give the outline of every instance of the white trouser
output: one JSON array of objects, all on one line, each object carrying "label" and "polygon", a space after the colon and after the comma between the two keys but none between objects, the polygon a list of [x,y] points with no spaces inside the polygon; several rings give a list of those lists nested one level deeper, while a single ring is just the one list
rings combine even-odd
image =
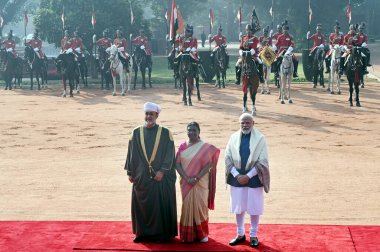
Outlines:
[{"label": "white trouser", "polygon": [[[237,230],[237,232],[239,236],[243,236],[245,234],[245,230],[244,221],[245,212],[244,212],[240,214],[236,214]],[[250,231],[250,237],[257,237],[258,228],[259,218],[261,216],[257,215],[250,215],[251,224]]]}]

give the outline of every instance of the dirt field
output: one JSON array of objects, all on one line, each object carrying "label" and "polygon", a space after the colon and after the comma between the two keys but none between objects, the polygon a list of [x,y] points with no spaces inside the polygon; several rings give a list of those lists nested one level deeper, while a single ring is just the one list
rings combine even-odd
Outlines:
[{"label": "dirt field", "polygon": [[[62,98],[60,87],[41,91],[18,90],[14,91],[0,90],[0,220],[130,220],[130,202],[131,186],[123,169],[127,150],[127,142],[132,129],[143,122],[142,104],[148,101],[158,102],[163,109],[158,122],[172,130],[177,148],[186,137],[186,124],[193,120],[200,122],[202,139],[222,149],[218,167],[218,180],[216,200],[216,210],[211,212],[210,222],[234,222],[234,216],[229,213],[229,191],[224,182],[224,150],[230,134],[239,128],[238,118],[242,108],[242,93],[239,86],[230,85],[225,89],[216,89],[211,85],[201,85],[203,101],[199,102],[194,99],[193,107],[182,106],[180,92],[167,85],[145,90],[136,90],[124,97],[120,96],[113,97],[110,92],[101,91],[95,88],[83,89],[81,94],[73,98]],[[281,105],[277,99],[278,90],[272,88],[272,95],[258,95],[257,102],[258,114],[255,125],[267,136],[272,181],[270,193],[266,195],[265,210],[261,223],[371,224],[380,226],[380,174],[379,170],[380,146],[380,84],[370,82],[360,92],[362,108],[348,107],[348,84],[343,82],[343,95],[330,95],[320,88],[314,90],[311,84],[298,84],[293,86],[293,104]],[[178,216],[181,202],[179,188],[177,183]]]}]

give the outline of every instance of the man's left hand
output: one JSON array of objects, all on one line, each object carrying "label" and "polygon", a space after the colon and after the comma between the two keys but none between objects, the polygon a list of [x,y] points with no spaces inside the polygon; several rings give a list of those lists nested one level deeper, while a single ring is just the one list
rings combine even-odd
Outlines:
[{"label": "man's left hand", "polygon": [[164,175],[165,174],[161,171],[157,171],[159,172],[156,172],[156,176],[154,178],[155,181],[160,182],[162,179]]}]

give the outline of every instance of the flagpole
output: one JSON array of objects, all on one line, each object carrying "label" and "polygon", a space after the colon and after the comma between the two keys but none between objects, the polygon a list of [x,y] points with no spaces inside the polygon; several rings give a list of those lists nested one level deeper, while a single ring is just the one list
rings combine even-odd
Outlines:
[{"label": "flagpole", "polygon": [[24,23],[24,44],[26,44],[26,33],[27,21],[26,17],[27,19],[27,13],[25,10]]},{"label": "flagpole", "polygon": [[[213,13],[210,11],[212,10],[211,7],[209,13],[210,21],[209,30],[209,34],[213,33],[212,32],[211,20],[213,17],[212,18]],[[209,51],[211,51],[211,44],[209,39]]]},{"label": "flagpole", "polygon": [[[311,16],[309,15],[311,15],[310,12],[311,9],[310,0],[309,1],[309,5],[308,14],[309,12],[308,17],[308,31],[310,31]],[[310,43],[309,39],[307,39],[308,49],[309,51],[310,47]]]}]

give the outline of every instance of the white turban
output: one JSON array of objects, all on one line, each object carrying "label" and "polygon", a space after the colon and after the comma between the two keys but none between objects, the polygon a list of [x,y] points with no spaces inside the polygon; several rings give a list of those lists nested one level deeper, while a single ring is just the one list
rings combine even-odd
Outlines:
[{"label": "white turban", "polygon": [[161,111],[161,109],[159,105],[151,102],[146,102],[144,105],[144,112],[155,112],[159,114]]}]

